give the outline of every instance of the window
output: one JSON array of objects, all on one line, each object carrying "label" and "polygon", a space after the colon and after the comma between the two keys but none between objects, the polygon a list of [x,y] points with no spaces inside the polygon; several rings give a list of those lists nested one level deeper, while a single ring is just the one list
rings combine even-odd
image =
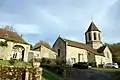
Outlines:
[{"label": "window", "polygon": [[84,60],[84,55],[82,54],[78,54],[78,62],[83,62]]},{"label": "window", "polygon": [[90,53],[87,54],[90,55]]},{"label": "window", "polygon": [[60,49],[58,49],[58,55],[60,58]]},{"label": "window", "polygon": [[89,41],[91,40],[91,33],[88,33]]},{"label": "window", "polygon": [[39,57],[39,54],[37,54],[37,57]]},{"label": "window", "polygon": [[75,58],[71,58],[71,62],[74,64],[76,61],[76,59]]},{"label": "window", "polygon": [[109,53],[107,51],[107,58],[109,58]]},{"label": "window", "polygon": [[14,59],[18,58],[17,57],[17,53],[14,53],[13,56]]},{"label": "window", "polygon": [[93,36],[94,34],[94,40],[98,39],[96,37],[96,33],[94,31]]},{"label": "window", "polygon": [[99,41],[100,39],[100,33],[98,33]]}]

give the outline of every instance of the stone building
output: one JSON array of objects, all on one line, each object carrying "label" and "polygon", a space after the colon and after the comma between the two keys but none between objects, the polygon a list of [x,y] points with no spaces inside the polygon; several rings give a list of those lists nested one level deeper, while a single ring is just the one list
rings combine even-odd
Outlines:
[{"label": "stone building", "polygon": [[37,43],[36,43],[32,50],[30,50],[29,54],[28,61],[32,60],[33,58],[38,59],[45,58],[52,59],[56,59],[57,53],[53,51],[51,47],[47,42],[41,41]]},{"label": "stone building", "polygon": [[30,45],[21,37],[23,36],[20,36],[16,33],[18,32],[11,31],[7,29],[0,28],[0,59],[7,60],[9,60],[11,58],[17,59],[21,59],[26,62],[27,62],[28,53],[30,49]]},{"label": "stone building", "polygon": [[87,62],[91,63],[94,62],[98,65],[97,66],[100,64],[112,63],[112,54],[109,49],[107,45],[103,45],[101,39],[101,32],[96,26],[92,21],[87,31],[85,32],[86,44],[84,43],[82,43],[74,41],[67,39],[63,39],[65,38],[58,37],[53,46],[53,50],[57,53],[58,53],[57,59],[64,60],[66,61],[66,63],[71,65],[77,62]]}]

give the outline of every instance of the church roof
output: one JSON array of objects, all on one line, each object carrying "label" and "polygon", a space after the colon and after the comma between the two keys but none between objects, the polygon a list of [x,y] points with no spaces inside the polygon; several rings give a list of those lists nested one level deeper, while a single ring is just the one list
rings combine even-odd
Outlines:
[{"label": "church roof", "polygon": [[37,43],[36,43],[34,47],[33,48],[33,49],[37,49],[38,48],[42,46],[40,45],[42,45],[47,48],[50,49],[52,49],[50,45],[46,42],[42,41],[41,41]]},{"label": "church roof", "polygon": [[66,39],[63,40],[68,43],[66,44],[69,46],[70,46],[78,48],[87,50],[88,51],[97,55],[99,55],[103,56],[104,55],[100,54],[90,46],[90,45],[78,42]]},{"label": "church roof", "polygon": [[106,46],[103,46],[98,49],[97,50],[98,53],[103,53],[104,49],[105,51]]},{"label": "church roof", "polygon": [[0,38],[3,39],[14,42],[23,43],[28,44],[22,37],[17,34],[17,32],[15,32],[3,29],[4,28],[0,28]]},{"label": "church roof", "polygon": [[91,21],[91,23],[87,31],[85,32],[95,31],[99,31],[100,33],[100,31],[96,26],[93,21],[92,23]]}]

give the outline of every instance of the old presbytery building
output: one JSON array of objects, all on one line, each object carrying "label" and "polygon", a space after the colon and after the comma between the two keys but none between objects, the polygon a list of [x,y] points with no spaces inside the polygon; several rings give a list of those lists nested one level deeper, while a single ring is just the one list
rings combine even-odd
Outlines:
[{"label": "old presbytery building", "polygon": [[92,21],[87,31],[85,32],[86,44],[70,40],[59,37],[58,38],[55,42],[53,46],[53,50],[58,53],[58,55],[57,59],[64,60],[66,61],[66,63],[71,65],[77,62],[87,62],[91,63],[94,62],[98,65],[97,66],[100,64],[112,63],[112,54],[109,49],[108,46],[102,44],[101,37],[101,32]]}]

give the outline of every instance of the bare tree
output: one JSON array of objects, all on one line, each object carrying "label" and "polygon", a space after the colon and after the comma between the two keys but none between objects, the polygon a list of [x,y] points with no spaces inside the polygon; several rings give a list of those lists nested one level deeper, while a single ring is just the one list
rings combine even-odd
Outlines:
[{"label": "bare tree", "polygon": [[9,26],[7,25],[2,28],[9,31],[15,32],[15,31],[12,26]]}]

